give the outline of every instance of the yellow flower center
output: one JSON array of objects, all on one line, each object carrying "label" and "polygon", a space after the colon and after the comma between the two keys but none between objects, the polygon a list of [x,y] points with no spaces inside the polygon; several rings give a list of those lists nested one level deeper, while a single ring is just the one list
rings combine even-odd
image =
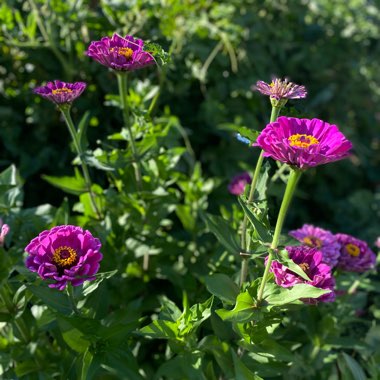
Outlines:
[{"label": "yellow flower center", "polygon": [[322,246],[323,245],[321,240],[320,239],[313,236],[306,236],[303,240],[303,242],[307,245],[311,247],[321,248]]},{"label": "yellow flower center", "polygon": [[301,134],[293,134],[295,135],[291,135],[288,139],[290,146],[294,146],[302,148],[307,148],[312,145],[319,144],[319,141],[315,137],[311,135]]},{"label": "yellow flower center", "polygon": [[75,261],[77,257],[77,253],[76,252],[73,248],[66,246],[61,246],[54,251],[53,256],[53,260],[58,266],[62,267],[66,267],[72,265]]},{"label": "yellow flower center", "polygon": [[360,252],[360,248],[354,244],[348,243],[350,244],[346,244],[345,247],[347,253],[352,256],[355,257],[359,256]]},{"label": "yellow flower center", "polygon": [[52,90],[52,94],[56,95],[68,93],[72,93],[72,90],[66,87],[62,87],[64,88],[60,88]]},{"label": "yellow flower center", "polygon": [[110,48],[110,52],[112,53],[116,52],[116,54],[123,56],[127,59],[131,59],[133,54],[133,50],[131,48],[125,47],[112,47],[114,48]]},{"label": "yellow flower center", "polygon": [[302,263],[298,265],[300,266],[299,267],[306,273],[309,271],[310,267],[308,263]]}]

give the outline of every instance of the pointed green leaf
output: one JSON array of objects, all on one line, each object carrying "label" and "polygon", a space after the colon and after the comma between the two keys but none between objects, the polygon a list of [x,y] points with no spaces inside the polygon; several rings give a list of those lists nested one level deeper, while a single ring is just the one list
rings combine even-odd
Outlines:
[{"label": "pointed green leaf", "polygon": [[83,178],[65,176],[63,177],[58,177],[45,175],[41,175],[43,179],[52,185],[70,194],[79,195],[87,192],[86,184]]},{"label": "pointed green leaf", "polygon": [[209,231],[213,233],[224,247],[231,253],[235,255],[240,253],[241,250],[238,237],[237,237],[236,233],[230,226],[226,220],[219,216],[208,214],[200,214],[205,222],[207,227]]},{"label": "pointed green leaf", "polygon": [[205,277],[205,281],[207,289],[210,293],[216,296],[222,300],[231,303],[235,303],[236,298],[239,293],[239,288],[236,283],[231,280],[227,275],[223,274],[213,274]]},{"label": "pointed green leaf", "polygon": [[278,261],[280,263],[288,268],[293,272],[300,276],[302,278],[308,281],[312,281],[311,280],[307,274],[302,270],[300,266],[296,264],[293,260],[289,258],[289,254],[287,250],[283,249],[279,251],[272,251],[273,256],[274,260]]},{"label": "pointed green leaf", "polygon": [[226,321],[237,322],[247,322],[252,320],[257,313],[257,309],[256,309],[254,300],[248,291],[243,292],[245,293],[240,293],[237,298],[235,307],[231,310],[222,309],[216,310],[216,312],[222,320]]}]

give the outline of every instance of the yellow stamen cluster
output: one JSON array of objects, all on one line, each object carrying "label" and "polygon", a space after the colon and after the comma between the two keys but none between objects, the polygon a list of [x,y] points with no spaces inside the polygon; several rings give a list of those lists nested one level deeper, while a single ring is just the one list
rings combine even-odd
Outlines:
[{"label": "yellow stamen cluster", "polygon": [[69,266],[72,265],[75,261],[77,257],[77,255],[76,251],[72,248],[68,246],[61,246],[54,251],[53,256],[53,260],[58,266],[63,267]]},{"label": "yellow stamen cluster", "polygon": [[313,236],[306,236],[303,240],[303,242],[307,245],[311,247],[321,248],[322,246],[322,241],[320,239]]},{"label": "yellow stamen cluster", "polygon": [[52,90],[52,94],[56,95],[68,93],[72,93],[72,90],[66,87],[62,87],[64,88],[60,88]]},{"label": "yellow stamen cluster", "polygon": [[112,53],[116,52],[119,55],[123,56],[128,59],[131,59],[133,54],[133,50],[131,48],[125,47],[112,47],[114,48],[110,48],[110,52]]},{"label": "yellow stamen cluster", "polygon": [[301,134],[293,134],[295,135],[291,135],[288,139],[290,145],[302,148],[307,148],[312,145],[319,144],[319,141],[315,137],[311,135]]},{"label": "yellow stamen cluster", "polygon": [[310,268],[309,264],[307,263],[303,263],[299,264],[299,266],[306,274]]},{"label": "yellow stamen cluster", "polygon": [[347,253],[352,256],[355,257],[359,256],[360,252],[360,248],[354,244],[348,243],[350,244],[346,244],[345,247]]}]

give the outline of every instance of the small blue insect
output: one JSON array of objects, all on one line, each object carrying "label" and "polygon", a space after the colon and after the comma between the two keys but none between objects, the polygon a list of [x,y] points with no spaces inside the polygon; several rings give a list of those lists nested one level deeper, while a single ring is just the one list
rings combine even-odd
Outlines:
[{"label": "small blue insect", "polygon": [[251,143],[249,139],[245,137],[243,137],[240,133],[236,133],[236,137],[239,141],[248,145],[252,144]]}]

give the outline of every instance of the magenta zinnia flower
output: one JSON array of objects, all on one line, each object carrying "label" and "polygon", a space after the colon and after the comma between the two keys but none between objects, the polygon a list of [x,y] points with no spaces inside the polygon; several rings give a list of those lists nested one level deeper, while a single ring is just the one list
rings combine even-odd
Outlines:
[{"label": "magenta zinnia flower", "polygon": [[288,79],[282,80],[278,78],[274,78],[270,84],[263,81],[258,81],[255,86],[252,87],[253,90],[256,90],[265,95],[271,96],[269,97],[277,100],[284,99],[296,99],[305,98],[307,95],[307,91],[305,87],[301,85],[298,85],[288,81]]},{"label": "magenta zinnia flower", "polygon": [[252,179],[248,172],[243,172],[233,177],[228,186],[228,189],[231,194],[236,195],[240,195],[244,193],[245,186],[252,181]]},{"label": "magenta zinnia flower", "polygon": [[339,160],[348,156],[352,147],[351,142],[341,133],[336,125],[332,125],[319,119],[301,119],[290,117],[279,117],[276,121],[267,125],[258,137],[255,146],[259,146],[263,149],[265,157],[271,157],[274,159],[302,169],[319,165]]},{"label": "magenta zinnia flower", "polygon": [[316,299],[306,298],[301,301],[311,304],[317,303],[318,301],[325,302],[331,302],[335,300],[335,291],[334,293],[335,281],[331,273],[331,269],[329,265],[322,263],[322,252],[314,248],[300,246],[296,247],[291,246],[287,246],[286,249],[289,253],[289,257],[307,274],[311,281],[307,281],[284,266],[277,261],[273,261],[271,265],[270,271],[274,273],[276,284],[284,288],[295,286],[293,285],[304,283],[323,289],[328,289],[332,291],[323,295]]},{"label": "magenta zinnia flower", "polygon": [[334,234],[327,230],[307,224],[304,224],[301,229],[294,230],[289,232],[289,235],[297,239],[304,245],[314,248],[316,248],[322,252],[323,256],[322,261],[327,264],[331,267],[335,267],[337,265],[340,254],[340,245],[337,240]]},{"label": "magenta zinnia flower", "polygon": [[98,271],[103,257],[100,252],[101,244],[99,239],[93,237],[90,232],[79,227],[68,225],[61,225],[45,231],[41,233],[29,243],[25,250],[29,255],[26,261],[26,266],[33,272],[37,272],[40,277],[45,280],[53,280],[49,287],[63,290],[69,282],[74,286],[80,285],[85,281],[90,281],[95,279],[95,275]]},{"label": "magenta zinnia flower", "polygon": [[131,71],[155,64],[153,55],[143,50],[144,44],[143,40],[135,38],[129,35],[124,38],[115,33],[112,37],[104,37],[99,41],[92,41],[87,51],[87,55],[103,65],[118,71]]},{"label": "magenta zinnia flower", "polygon": [[59,105],[62,104],[69,104],[73,102],[76,98],[80,96],[86,87],[86,83],[82,82],[69,83],[63,82],[59,80],[55,80],[54,82],[49,82],[44,86],[38,87],[34,89],[34,93],[42,96]]},{"label": "magenta zinnia flower", "polygon": [[350,235],[344,234],[336,234],[337,241],[340,245],[340,257],[338,263],[338,267],[346,271],[355,272],[363,272],[370,269],[374,267],[376,262],[376,256],[373,251],[369,248],[367,243]]}]

